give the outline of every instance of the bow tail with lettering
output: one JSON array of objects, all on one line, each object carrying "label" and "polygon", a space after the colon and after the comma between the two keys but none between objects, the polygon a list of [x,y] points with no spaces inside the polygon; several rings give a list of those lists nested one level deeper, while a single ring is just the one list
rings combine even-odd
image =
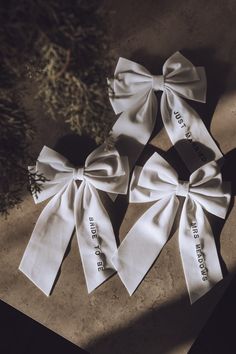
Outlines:
[{"label": "bow tail with lettering", "polygon": [[117,248],[114,232],[110,219],[104,207],[97,191],[92,184],[82,182],[81,188],[87,189],[84,193],[77,193],[75,200],[75,214],[77,237],[82,262],[86,281],[87,287],[89,293],[101,284],[116,272],[111,262],[112,256]]},{"label": "bow tail with lettering", "polygon": [[216,247],[215,241],[210,224],[203,209],[198,203],[187,196],[184,203],[181,215],[179,229],[179,246],[185,277],[191,303],[193,303],[206,293],[216,284],[222,279],[222,274]]},{"label": "bow tail with lettering", "polygon": [[167,89],[162,95],[160,109],[161,107],[161,113],[164,126],[172,143],[175,147],[183,161],[191,173],[208,162],[222,158],[222,153],[211,136],[202,120],[196,111],[183,99],[179,96],[174,94],[171,90]]}]

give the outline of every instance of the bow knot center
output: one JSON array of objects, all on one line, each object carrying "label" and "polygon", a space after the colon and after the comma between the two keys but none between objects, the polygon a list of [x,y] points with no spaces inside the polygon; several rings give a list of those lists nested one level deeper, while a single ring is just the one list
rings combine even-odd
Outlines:
[{"label": "bow knot center", "polygon": [[153,75],[152,78],[152,86],[154,91],[164,91],[164,76],[162,75]]},{"label": "bow knot center", "polygon": [[84,174],[84,167],[77,167],[79,168],[74,168],[73,172],[73,176],[74,180],[78,180],[82,181],[84,177],[83,178]]},{"label": "bow knot center", "polygon": [[189,183],[190,182],[186,181],[179,180],[178,183],[176,191],[176,195],[179,196],[187,197],[186,196],[188,195],[189,191]]}]

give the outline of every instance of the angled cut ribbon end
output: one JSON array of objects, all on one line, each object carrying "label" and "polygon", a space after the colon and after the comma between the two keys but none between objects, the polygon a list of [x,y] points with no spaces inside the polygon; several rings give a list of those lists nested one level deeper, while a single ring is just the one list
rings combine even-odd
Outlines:
[{"label": "angled cut ribbon end", "polygon": [[208,285],[208,286],[202,288],[195,291],[190,291],[192,290],[188,289],[189,293],[189,297],[191,305],[193,305],[195,303],[202,297],[211,291],[214,287],[216,285],[223,279],[223,275],[221,274],[217,280],[216,279],[214,283]]},{"label": "angled cut ribbon end", "polygon": [[116,273],[116,270],[110,268],[106,270],[105,269],[104,275],[100,277],[97,279],[89,279],[89,277],[86,277],[86,274],[85,277],[87,289],[88,294],[90,294],[97,288],[101,285],[107,280],[114,274]]},{"label": "angled cut ribbon end", "polygon": [[48,297],[50,296],[52,290],[52,286],[42,286],[42,284],[36,280],[32,278],[32,276],[25,270],[23,265],[22,262],[21,263],[18,268],[18,270],[22,272],[24,275],[25,276],[38,288]]},{"label": "angled cut ribbon end", "polygon": [[[137,288],[140,282],[138,284],[137,281],[133,281],[133,279],[136,277],[131,275],[131,277],[129,273],[130,272],[126,272],[127,269],[122,267],[120,263],[119,256],[115,254],[114,254],[111,260],[111,261],[117,272],[117,273],[128,292],[131,297]],[[124,272],[121,270],[124,269]]]}]

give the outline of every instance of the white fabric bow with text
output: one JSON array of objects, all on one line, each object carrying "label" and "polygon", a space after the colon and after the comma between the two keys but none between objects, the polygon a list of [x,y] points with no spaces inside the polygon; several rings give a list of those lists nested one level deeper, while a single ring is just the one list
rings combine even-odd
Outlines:
[{"label": "white fabric bow with text", "polygon": [[203,295],[222,279],[222,274],[215,243],[210,224],[207,218],[207,212],[221,218],[225,218],[230,199],[229,183],[222,183],[222,178],[217,163],[213,161],[206,164],[191,174],[189,182],[178,180],[178,176],[174,169],[158,154],[154,153],[142,168],[137,166],[134,170],[130,190],[130,202],[136,203],[155,202],[152,206],[140,217],[131,229],[112,258],[113,263],[119,275],[131,296],[159,254],[169,237],[180,203],[178,196],[185,197],[180,217],[179,232],[179,247],[186,281],[191,303],[195,301]]},{"label": "white fabric bow with text", "polygon": [[[74,168],[66,158],[46,146],[41,151],[36,164],[37,165],[30,169],[41,174],[47,179],[42,185],[42,190],[35,201],[36,203],[41,202],[53,196],[40,215],[22,259],[19,268],[27,277],[47,295],[50,293],[74,229],[76,227],[77,238],[87,286],[89,293],[102,283],[115,272],[111,259],[112,255],[117,248],[113,228],[109,217],[102,203],[97,189],[111,194],[127,194],[129,175],[128,161],[126,157],[121,157],[115,148],[107,152],[103,144],[88,155],[84,167]],[[78,186],[76,181],[82,181]]]},{"label": "white fabric bow with text", "polygon": [[114,125],[110,134],[114,139],[118,141],[118,145],[122,152],[126,149],[129,153],[130,167],[133,167],[142,150],[149,139],[154,128],[157,114],[158,104],[155,91],[163,91],[160,102],[161,114],[164,126],[171,141],[177,150],[190,172],[192,172],[209,161],[217,160],[223,156],[207,129],[202,120],[197,113],[184,99],[187,99],[200,102],[205,102],[206,92],[206,81],[205,72],[203,67],[196,67],[179,52],[175,52],[163,65],[163,75],[151,75],[149,71],[143,66],[124,58],[120,58],[116,66],[114,78],[109,80],[110,88],[110,101],[116,114],[122,113]]}]

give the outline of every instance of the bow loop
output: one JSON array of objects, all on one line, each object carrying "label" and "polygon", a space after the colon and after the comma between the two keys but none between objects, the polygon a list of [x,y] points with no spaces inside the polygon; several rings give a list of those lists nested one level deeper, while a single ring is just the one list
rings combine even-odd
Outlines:
[{"label": "bow loop", "polygon": [[163,197],[163,194],[168,195],[166,194],[174,193],[178,184],[178,176],[175,170],[168,164],[166,160],[161,157],[158,153],[154,153],[149,159],[146,163],[140,174],[139,180],[138,180],[137,184],[141,187],[155,191]]},{"label": "bow loop", "polygon": [[128,158],[125,156],[121,156],[115,148],[109,149],[109,151],[102,145],[89,155],[85,162],[85,168],[84,175],[86,176],[86,180],[88,181],[98,189],[102,190],[109,193],[118,193],[125,194],[127,193],[129,177],[129,173]]},{"label": "bow loop", "polygon": [[146,68],[139,64],[127,59],[123,58],[119,58],[115,71],[114,78],[108,80],[109,88],[110,86],[109,95],[110,101],[114,110],[117,115],[122,112],[133,108],[140,105],[140,101],[144,101],[144,97],[146,97],[148,92],[152,89],[152,76]]},{"label": "bow loop", "polygon": [[203,67],[196,67],[186,58],[179,52],[175,52],[171,57],[167,59],[163,66],[163,74],[165,78],[166,83],[166,87],[173,92],[180,96],[188,99],[205,103],[206,101],[206,87],[207,87],[205,71]]},{"label": "bow loop", "polygon": [[53,150],[46,146],[44,146],[40,153],[35,166],[29,166],[29,171],[41,174],[47,179],[41,186],[41,190],[37,196],[33,194],[34,202],[39,203],[51,197],[60,191],[66,185],[72,180],[73,176],[73,168],[65,157]]},{"label": "bow loop", "polygon": [[169,80],[174,78],[175,82],[177,83],[177,82],[181,83],[186,82],[196,81],[200,80],[200,77],[196,68],[191,62],[178,51],[166,60],[163,66],[163,73]]},{"label": "bow loop", "polygon": [[191,174],[190,179],[190,193],[191,197],[194,201],[199,203],[202,207],[210,213],[224,219],[226,215],[231,196],[230,195],[230,184],[222,181],[222,176],[220,172],[219,165],[214,161],[206,164]]}]

